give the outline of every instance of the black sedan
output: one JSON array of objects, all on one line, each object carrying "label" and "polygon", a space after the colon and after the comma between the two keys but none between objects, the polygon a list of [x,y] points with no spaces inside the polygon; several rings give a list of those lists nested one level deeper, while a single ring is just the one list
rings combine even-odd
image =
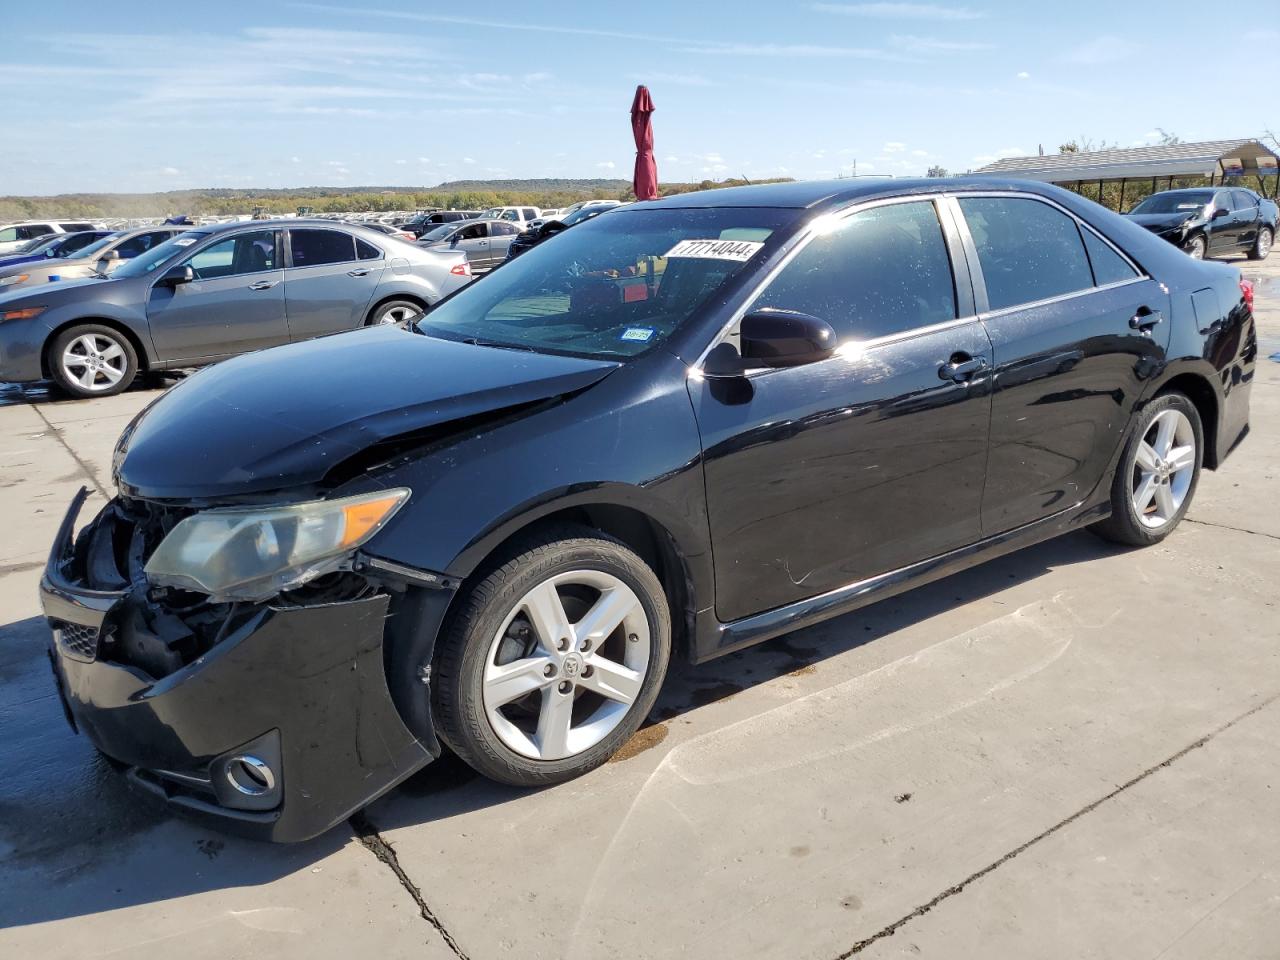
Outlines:
[{"label": "black sedan", "polygon": [[1277,229],[1278,205],[1251,190],[1241,188],[1221,189],[1195,188],[1160,192],[1147,197],[1128,213],[1129,218],[1157,235],[1183,249],[1194,259],[1244,252],[1253,260],[1265,260],[1273,244]]},{"label": "black sedan", "polygon": [[75,537],[76,499],[56,540],[41,586],[56,676],[72,721],[137,783],[172,804],[266,839],[298,840],[324,831],[439,756],[445,744],[482,774],[517,786],[551,785],[598,767],[635,732],[654,702],[672,656],[706,660],[859,607],[1022,546],[1085,527],[1121,544],[1154,545],[1176,528],[1192,501],[1202,467],[1217,468],[1246,430],[1257,349],[1250,287],[1230,265],[1194,261],[1130,221],[1055,186],[983,179],[794,183],[694,193],[630,207],[583,224],[440,303],[410,330],[382,327],[250,354],[198,373],[171,390],[126,427],[112,460],[117,496]]},{"label": "black sedan", "polygon": [[589,220],[607,211],[623,205],[621,201],[589,201],[563,218],[548,220],[523,232],[513,239],[507,250],[506,259],[513,259],[542,242],[572,226]]}]

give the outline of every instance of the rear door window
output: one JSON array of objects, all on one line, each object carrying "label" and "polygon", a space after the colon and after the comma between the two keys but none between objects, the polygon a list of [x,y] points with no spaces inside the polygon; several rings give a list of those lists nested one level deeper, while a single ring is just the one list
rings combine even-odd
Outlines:
[{"label": "rear door window", "polygon": [[1243,191],[1233,191],[1232,194],[1236,210],[1250,212],[1258,205],[1253,196]]},{"label": "rear door window", "polygon": [[18,237],[21,239],[30,239],[47,235],[55,232],[53,226],[46,224],[33,224],[18,228]]},{"label": "rear door window", "polygon": [[1096,285],[1100,286],[1132,279],[1140,275],[1130,264],[1106,243],[1089,230],[1085,229],[1081,231],[1092,268]]},{"label": "rear door window", "polygon": [[349,262],[356,259],[354,239],[351,235],[339,231],[319,229],[295,229],[290,231],[292,256],[292,267],[305,267],[326,264]]},{"label": "rear door window", "polygon": [[802,312],[827,321],[843,341],[875,339],[955,319],[957,315],[955,289],[949,256],[933,202],[923,201],[884,205],[839,220],[834,229],[811,240],[781,271],[749,309],[770,308]]},{"label": "rear door window", "polygon": [[960,198],[959,203],[974,239],[985,283],[990,309],[997,310],[1035,302],[1092,288],[1093,276],[1084,245],[1074,219],[1045,203],[1031,199],[1003,197]]},{"label": "rear door window", "polygon": [[357,257],[361,260],[372,260],[382,258],[382,251],[371,244],[357,237],[356,244]]}]

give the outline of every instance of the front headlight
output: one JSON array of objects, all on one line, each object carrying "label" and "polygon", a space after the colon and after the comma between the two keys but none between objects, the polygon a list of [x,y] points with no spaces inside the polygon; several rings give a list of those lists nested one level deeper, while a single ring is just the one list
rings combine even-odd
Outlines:
[{"label": "front headlight", "polygon": [[219,601],[262,601],[340,567],[356,549],[372,537],[408,499],[410,490],[400,488],[363,495],[270,508],[222,508],[203,511],[179,522],[164,539],[144,567],[150,582],[205,593]]},{"label": "front headlight", "polygon": [[23,274],[0,278],[0,287],[4,287],[10,285],[22,283],[30,279],[30,275]]}]

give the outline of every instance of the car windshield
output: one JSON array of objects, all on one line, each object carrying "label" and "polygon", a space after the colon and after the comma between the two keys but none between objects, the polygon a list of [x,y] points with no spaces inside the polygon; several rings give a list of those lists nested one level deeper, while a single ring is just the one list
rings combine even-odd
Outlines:
[{"label": "car windshield", "polygon": [[424,241],[439,241],[444,239],[450,235],[457,227],[453,224],[443,226],[439,226],[425,233],[421,239]]},{"label": "car windshield", "polygon": [[547,244],[539,245],[438,306],[418,323],[419,332],[440,338],[593,358],[625,359],[648,351],[668,337],[722,286],[757,256],[769,236],[798,217],[799,211],[758,208],[722,208],[718,209],[653,209],[593,220]]},{"label": "car windshield", "polygon": [[112,279],[144,276],[171,259],[181,254],[188,248],[210,234],[203,232],[189,231],[180,234],[150,249],[127,261],[111,273]]},{"label": "car windshield", "polygon": [[501,207],[496,207],[485,210],[478,219],[499,219],[501,218],[505,208]]},{"label": "car windshield", "polygon": [[1151,214],[1188,212],[1201,209],[1212,201],[1214,194],[1210,191],[1198,191],[1189,193],[1165,193],[1149,196],[1129,212],[1137,214]]},{"label": "car windshield", "polygon": [[109,236],[100,239],[82,248],[76,252],[77,257],[92,257],[117,239],[113,236]]},{"label": "car windshield", "polygon": [[593,217],[610,209],[613,209],[613,205],[597,205],[595,206],[584,206],[563,217],[558,219],[567,226],[575,224],[582,221]]},{"label": "car windshield", "polygon": [[26,241],[14,249],[13,252],[23,254],[39,252],[44,248],[56,243],[62,238],[60,234],[52,237],[42,236]]}]

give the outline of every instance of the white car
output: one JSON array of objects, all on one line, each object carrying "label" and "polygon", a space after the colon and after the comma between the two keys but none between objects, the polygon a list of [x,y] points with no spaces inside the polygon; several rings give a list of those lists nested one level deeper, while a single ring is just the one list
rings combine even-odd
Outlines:
[{"label": "white car", "polygon": [[93,223],[75,221],[30,221],[0,225],[0,255],[11,253],[24,244],[33,239],[51,234],[79,232],[97,229]]},{"label": "white car", "polygon": [[516,224],[520,230],[527,229],[531,221],[543,215],[540,208],[525,206],[502,206],[490,208],[482,213],[478,219],[502,220]]}]

